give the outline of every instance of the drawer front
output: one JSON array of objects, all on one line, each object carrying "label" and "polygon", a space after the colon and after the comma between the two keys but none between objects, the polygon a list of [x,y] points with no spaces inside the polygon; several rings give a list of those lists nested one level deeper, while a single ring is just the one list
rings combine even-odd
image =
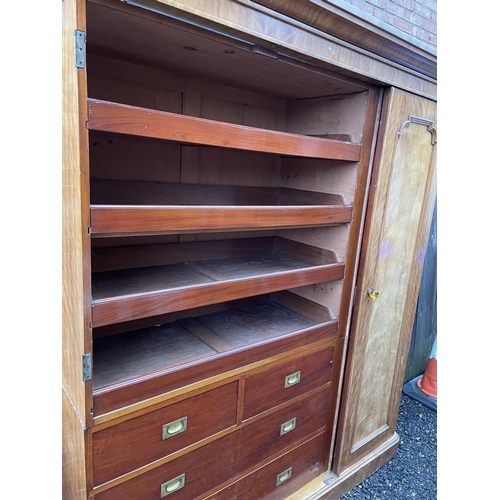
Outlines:
[{"label": "drawer front", "polygon": [[319,390],[300,398],[292,404],[270,414],[243,428],[239,445],[246,453],[240,458],[243,462],[240,472],[252,467],[274,455],[306,438],[313,433],[325,427],[326,422],[330,388],[330,384]]},{"label": "drawer front", "polygon": [[98,485],[172,453],[231,426],[236,424],[236,415],[238,383],[233,382],[185,400],[94,433],[92,437],[94,477],[94,484]]},{"label": "drawer front", "polygon": [[[95,500],[118,500],[128,499],[141,500],[160,499],[162,489],[167,490],[170,483],[172,492],[165,496],[170,500],[191,500],[242,473],[308,436],[324,427],[326,423],[329,385],[322,389],[300,399],[295,403],[242,428],[167,463],[96,495]],[[282,433],[283,425],[295,419],[295,428],[286,427],[288,432]]]},{"label": "drawer front", "polygon": [[243,419],[247,419],[266,410],[305,393],[330,381],[332,369],[333,346],[320,351],[304,356],[250,376],[246,378],[245,383],[244,408]]},{"label": "drawer front", "polygon": [[254,500],[258,499],[273,500],[279,500],[283,499],[328,469],[325,462],[323,464],[323,458],[327,445],[324,434],[320,434],[302,445],[274,460],[268,464],[207,498],[207,500]]}]

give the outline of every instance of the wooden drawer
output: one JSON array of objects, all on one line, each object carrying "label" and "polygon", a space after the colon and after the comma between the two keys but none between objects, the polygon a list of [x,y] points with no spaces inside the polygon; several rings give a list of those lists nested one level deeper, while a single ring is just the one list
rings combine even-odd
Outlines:
[{"label": "wooden drawer", "polygon": [[238,383],[233,382],[155,411],[94,433],[92,437],[94,477],[94,484],[98,485],[174,452],[231,426],[236,424],[236,414]]},{"label": "wooden drawer", "polygon": [[[276,455],[325,427],[327,414],[329,385],[271,414],[227,435],[167,463],[96,495],[95,500],[121,500],[125,499],[146,500],[161,498],[162,485],[169,482],[181,477],[184,485],[167,496],[173,500],[192,500],[200,495],[213,489]],[[282,425],[295,418],[295,428],[282,435]]]},{"label": "wooden drawer", "polygon": [[303,486],[326,470],[326,463],[322,463],[326,446],[324,434],[320,434],[298,447],[276,459],[268,464],[207,498],[207,500],[254,500],[258,499],[273,500],[281,500]]},{"label": "wooden drawer", "polygon": [[[184,311],[152,320],[147,318],[139,324],[120,324],[93,330],[93,404],[94,416],[98,416],[190,384],[317,342],[336,339],[338,330],[337,320],[333,320],[326,308],[289,292],[281,292],[257,296]],[[113,260],[113,255],[108,253],[106,260]]]},{"label": "wooden drawer", "polygon": [[247,419],[277,405],[294,398],[330,381],[332,369],[333,346],[320,351],[304,356],[250,376],[246,378],[245,384],[244,407],[243,418]]}]

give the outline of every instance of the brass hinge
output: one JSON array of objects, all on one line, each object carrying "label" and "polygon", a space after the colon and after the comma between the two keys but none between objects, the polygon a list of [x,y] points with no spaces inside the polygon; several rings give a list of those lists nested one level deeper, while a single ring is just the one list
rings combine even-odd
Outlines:
[{"label": "brass hinge", "polygon": [[83,381],[87,381],[92,379],[92,354],[90,353],[86,353],[88,354],[83,354],[82,359],[82,365]]},{"label": "brass hinge", "polygon": [[85,32],[79,30],[75,30],[74,34],[75,40],[75,66],[78,68],[85,68],[86,56],[86,47]]}]

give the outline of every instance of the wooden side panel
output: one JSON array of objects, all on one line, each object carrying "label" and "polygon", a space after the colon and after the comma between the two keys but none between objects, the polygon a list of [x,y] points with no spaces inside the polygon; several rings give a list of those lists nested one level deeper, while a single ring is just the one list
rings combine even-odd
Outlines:
[{"label": "wooden side panel", "polygon": [[[80,422],[84,426],[88,424],[91,392],[91,387],[82,381],[82,354],[90,351],[89,315],[90,311],[90,273],[88,268],[90,253],[90,238],[85,228],[88,227],[90,211],[82,215],[82,206],[88,205],[88,177],[86,176],[87,156],[88,151],[84,127],[86,104],[85,71],[75,67],[75,29],[85,30],[85,15],[83,2],[69,1],[63,3],[62,16],[62,44],[63,48],[62,67],[63,84],[62,95],[63,140],[62,145],[62,238],[62,267],[63,289],[62,328],[62,381],[64,390],[70,402],[66,401],[69,409],[63,413],[64,418]],[[68,473],[74,473],[78,476],[67,479],[80,485],[85,473],[85,467],[68,469]],[[64,462],[68,463],[82,460],[80,446],[71,450],[79,456],[66,457]],[[70,415],[72,411],[77,415]]]},{"label": "wooden side panel", "polygon": [[346,96],[338,96],[290,101],[287,106],[286,123],[286,130],[295,133],[324,137],[348,134],[349,138],[344,139],[357,143],[361,143],[367,100],[367,93],[357,93]]},{"label": "wooden side panel", "polygon": [[325,193],[336,193],[342,196],[345,203],[350,204],[354,202],[357,186],[357,182],[358,168],[356,163],[331,160],[320,161],[300,158],[291,158],[287,157],[282,159],[281,165],[280,186],[288,188],[306,190]]},{"label": "wooden side panel", "polygon": [[[433,127],[436,116],[436,103],[395,89],[391,89],[387,92],[381,125],[382,135],[376,155],[375,172],[371,190],[368,222],[363,249],[355,315],[356,320],[351,334],[339,443],[335,457],[334,472],[340,472],[364,455],[393,436],[412,326],[435,195],[434,163],[435,159],[435,135]],[[373,300],[366,292],[370,288],[380,291],[379,299]]]},{"label": "wooden side panel", "polygon": [[62,390],[62,407],[63,411],[62,440],[62,500],[85,499],[86,497],[85,462],[85,439],[83,427],[68,398],[66,393]]},{"label": "wooden side panel", "polygon": [[91,480],[88,473],[85,444],[85,430],[90,424],[91,417],[90,413],[92,393],[91,382],[84,382],[82,374],[82,354],[91,352],[90,309],[90,238],[88,230],[90,220],[88,182],[88,141],[85,126],[87,105],[85,69],[78,69],[75,65],[75,30],[85,31],[85,1],[69,0],[62,3],[62,219],[62,331],[63,439],[62,490],[64,500],[84,499]]},{"label": "wooden side panel", "polygon": [[63,289],[63,384],[70,397],[74,408],[84,419],[85,411],[85,394],[81,368],[82,364],[81,357],[85,349],[84,328],[84,296],[85,290],[83,262],[86,244],[82,235],[82,217],[81,213],[82,201],[82,178],[80,170],[81,151],[85,145],[80,142],[81,132],[79,123],[80,115],[80,107],[78,91],[81,81],[74,63],[74,31],[77,27],[76,1],[63,2],[63,100],[62,105],[63,116],[62,209],[63,234],[62,263]]},{"label": "wooden side panel", "polygon": [[361,157],[359,164],[335,161],[313,161],[296,158],[284,158],[282,162],[282,186],[305,189],[315,191],[340,193],[346,203],[353,203],[353,213],[352,222],[344,226],[315,228],[295,230],[281,230],[279,234],[287,238],[308,243],[317,247],[333,250],[339,260],[346,262],[345,282],[331,282],[294,290],[294,292],[310,300],[326,306],[334,317],[338,317],[341,325],[340,336],[344,336],[350,320],[354,290],[354,280],[357,272],[361,243],[361,236],[366,208],[373,153],[375,145],[375,137],[380,111],[381,93],[377,90],[369,90],[368,97],[358,94],[356,99],[366,104]]}]

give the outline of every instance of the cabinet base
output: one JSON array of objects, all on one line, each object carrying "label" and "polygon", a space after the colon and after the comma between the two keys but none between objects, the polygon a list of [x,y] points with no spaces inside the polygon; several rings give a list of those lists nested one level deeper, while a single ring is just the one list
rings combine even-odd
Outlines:
[{"label": "cabinet base", "polygon": [[396,432],[392,437],[371,453],[345,471],[340,475],[336,475],[331,472],[326,472],[300,489],[290,496],[285,500],[337,500],[371,475],[371,474],[391,460],[396,454],[399,442],[399,436]]}]

